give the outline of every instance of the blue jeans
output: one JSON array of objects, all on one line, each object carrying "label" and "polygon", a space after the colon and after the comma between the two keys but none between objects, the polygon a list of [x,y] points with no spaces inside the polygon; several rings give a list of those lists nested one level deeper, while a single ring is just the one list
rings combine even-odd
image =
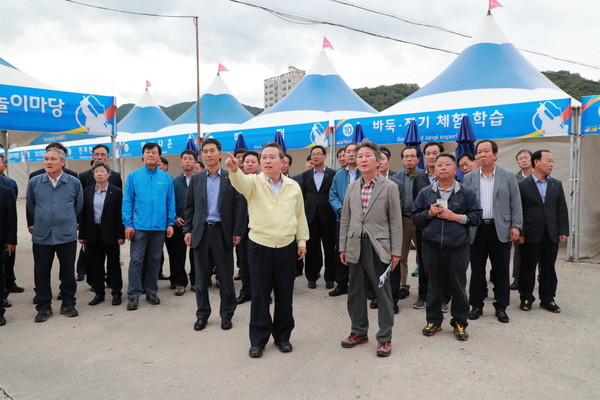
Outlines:
[{"label": "blue jeans", "polygon": [[139,298],[143,292],[141,272],[145,257],[147,260],[147,273],[145,277],[144,287],[148,294],[156,294],[158,290],[158,286],[157,282],[161,256],[165,238],[165,231],[144,231],[136,230],[133,240],[130,246],[130,261],[128,273],[128,297]]}]

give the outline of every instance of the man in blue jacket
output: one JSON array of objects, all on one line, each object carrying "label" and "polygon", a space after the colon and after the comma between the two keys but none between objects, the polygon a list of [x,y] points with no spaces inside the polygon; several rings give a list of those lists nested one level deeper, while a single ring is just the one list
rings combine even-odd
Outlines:
[{"label": "man in blue jacket", "polygon": [[158,287],[157,282],[161,255],[166,233],[166,237],[172,237],[174,232],[175,218],[175,199],[172,179],[169,174],[157,168],[161,154],[161,147],[152,141],[144,145],[142,150],[144,166],[134,171],[128,176],[124,192],[122,208],[123,225],[125,226],[125,238],[131,242],[130,251],[130,261],[128,277],[128,310],[137,310],[139,298],[142,292],[141,272],[144,258],[147,258],[148,270],[145,279],[146,300],[153,305],[161,304],[157,294]]},{"label": "man in blue jacket", "polygon": [[441,325],[443,320],[442,305],[443,292],[447,290],[452,297],[451,313],[452,317],[451,324],[454,328],[454,333],[457,340],[464,341],[469,337],[465,329],[468,324],[469,305],[466,290],[466,272],[470,258],[470,242],[469,227],[479,225],[482,217],[482,210],[473,190],[454,180],[457,169],[454,154],[442,152],[436,157],[434,173],[437,179],[433,184],[423,189],[418,195],[413,204],[412,218],[416,225],[423,230],[422,238],[423,260],[428,270],[429,278],[426,304],[427,324],[422,333],[426,336],[431,336],[442,329]]}]

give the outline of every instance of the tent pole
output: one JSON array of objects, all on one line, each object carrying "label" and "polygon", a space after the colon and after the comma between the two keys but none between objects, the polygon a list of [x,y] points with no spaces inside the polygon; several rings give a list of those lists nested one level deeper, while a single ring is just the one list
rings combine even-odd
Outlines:
[{"label": "tent pole", "polygon": [[112,164],[111,168],[114,170],[118,170],[117,167],[118,167],[117,158],[116,136],[117,135],[111,135],[111,154],[113,155],[112,160]]},{"label": "tent pole", "polygon": [[196,72],[197,106],[197,137],[202,138],[201,129],[201,122],[200,99],[200,68],[199,45],[198,22],[198,15],[194,17],[195,33],[196,55]]},{"label": "tent pole", "polygon": [[330,154],[331,156],[330,167],[335,170],[336,164],[337,159],[335,149],[335,127],[334,123],[335,121],[334,120],[332,124],[330,120],[330,123],[328,129],[330,129],[330,136],[329,134],[330,142]]},{"label": "tent pole", "polygon": [[[1,130],[3,138],[3,143],[2,143],[4,154],[4,162],[7,166],[8,165],[9,161],[9,142],[8,131],[4,130]],[[7,169],[7,174],[9,174],[10,169]]]},{"label": "tent pole", "polygon": [[567,261],[574,262],[579,262],[579,240],[580,218],[580,192],[581,162],[581,144],[580,121],[580,107],[572,107],[572,121],[573,119],[572,133],[570,139],[570,155],[569,159],[570,163],[569,193],[570,203],[570,223],[569,236],[567,244]]}]

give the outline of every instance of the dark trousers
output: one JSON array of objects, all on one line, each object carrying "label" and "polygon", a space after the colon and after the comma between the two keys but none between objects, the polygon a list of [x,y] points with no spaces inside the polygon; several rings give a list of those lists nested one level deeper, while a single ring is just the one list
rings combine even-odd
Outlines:
[{"label": "dark trousers", "polygon": [[422,245],[424,261],[427,265],[429,275],[426,312],[427,316],[427,322],[440,326],[443,320],[442,305],[444,294],[449,293],[453,299],[450,312],[452,316],[451,323],[452,327],[457,321],[466,327],[469,310],[469,305],[466,290],[466,271],[468,267],[470,256],[470,250],[469,245],[453,248],[442,249],[435,243],[423,241]]},{"label": "dark trousers", "polygon": [[251,297],[251,281],[249,268],[248,249],[248,229],[245,235],[241,239],[235,250],[237,259],[237,264],[239,271],[241,284],[240,295]]},{"label": "dark trousers", "polygon": [[550,237],[546,228],[540,243],[525,243],[519,246],[521,253],[521,266],[519,278],[519,290],[521,301],[525,300],[534,301],[533,291],[535,286],[536,266],[539,261],[539,295],[540,301],[546,303],[553,302],[556,295],[557,281],[555,266],[558,250],[558,243],[553,242]]},{"label": "dark trousers", "polygon": [[84,246],[81,246],[78,257],[76,265],[76,273],[79,275],[85,275],[86,281],[89,285],[93,287],[93,278],[94,278],[92,270],[93,266],[93,261],[91,255],[91,253],[87,252]]},{"label": "dark trousers", "polygon": [[59,290],[63,297],[62,306],[74,306],[76,303],[75,295],[77,287],[75,276],[75,263],[77,244],[76,240],[68,243],[53,245],[46,245],[33,243],[34,273],[35,292],[39,303],[35,306],[38,311],[44,310],[50,308],[52,299],[51,280],[51,271],[55,254],[59,261],[59,275],[60,283]]},{"label": "dark trousers", "polygon": [[[401,276],[401,267],[399,263],[394,270],[390,272],[389,281],[391,288],[392,298],[395,304],[399,301],[399,295]],[[374,299],[378,298],[377,292],[369,280],[367,291],[368,297]],[[387,268],[387,265],[384,267]]]},{"label": "dark trousers", "polygon": [[493,278],[495,301],[493,304],[497,311],[505,311],[510,301],[510,260],[511,242],[502,243],[498,238],[494,223],[488,224],[482,223],[478,228],[476,236],[471,248],[471,277],[469,291],[469,303],[474,307],[483,308],[487,290],[486,269],[487,258],[489,257],[492,267],[491,274]]},{"label": "dark trousers", "polygon": [[[295,241],[284,247],[278,248],[266,247],[249,240],[248,245],[249,267],[252,284],[251,312],[249,334],[251,345],[264,347],[268,342],[271,334],[276,342],[288,342],[295,324],[292,309],[293,293],[297,255],[297,245]],[[272,318],[269,307],[269,297],[272,291],[274,295],[274,313]]]},{"label": "dark trousers", "polygon": [[219,225],[212,228],[207,226],[198,246],[194,250],[196,274],[195,290],[196,296],[197,308],[196,317],[207,320],[211,313],[211,309],[209,300],[208,283],[211,278],[213,266],[216,271],[216,275],[220,283],[219,287],[220,297],[220,317],[223,318],[231,319],[236,308],[236,297],[233,279],[233,251],[231,239],[226,243],[222,233],[222,227]]},{"label": "dark trousers", "polygon": [[0,318],[4,316],[5,312],[5,308],[3,306],[3,302],[2,300],[7,297],[4,297],[5,292],[6,293],[8,293],[6,287],[5,283],[6,281],[5,266],[6,262],[2,257],[2,250],[4,249],[0,249],[0,292],[3,296],[0,296]]},{"label": "dark trousers", "polygon": [[[145,291],[145,282],[148,269],[148,264],[149,260],[145,255],[142,264],[141,276],[142,286]],[[158,280],[158,277],[162,272],[164,261],[164,251],[161,250],[160,254],[159,267],[158,271],[157,272],[156,277]]]},{"label": "dark trousers", "polygon": [[[422,247],[423,245],[422,230],[417,228],[416,233],[416,242],[417,254],[419,266],[419,273],[418,282],[419,280],[418,297],[419,299],[427,302],[428,295],[429,279],[429,274],[426,263],[424,260]],[[445,289],[443,293],[443,303],[449,304],[452,298],[449,290]]]},{"label": "dark trousers", "polygon": [[185,268],[187,247],[184,241],[183,227],[174,227],[174,235],[170,238],[166,238],[165,242],[170,262],[170,281],[172,285],[186,287],[188,283],[188,279]]},{"label": "dark trousers", "polygon": [[349,280],[349,271],[348,266],[343,264],[339,257],[338,250],[339,242],[340,224],[338,221],[336,224],[336,232],[335,239],[336,237],[335,245],[336,243],[335,249],[337,256],[335,274],[335,280],[338,285],[347,285]]},{"label": "dark trousers", "polygon": [[322,224],[317,214],[314,219],[309,225],[309,232],[310,238],[307,243],[307,251],[305,263],[305,273],[308,281],[316,281],[321,268],[323,264],[323,252],[325,257],[325,265],[324,278],[326,282],[333,282],[335,279],[335,270],[338,260],[335,242],[336,236],[336,228],[334,224]]},{"label": "dark trousers", "polygon": [[[117,243],[108,245],[103,244],[101,240],[101,228],[96,228],[96,237],[97,239],[95,243],[88,243],[86,251],[90,253],[92,260],[92,269],[87,272],[93,276],[93,287],[96,295],[105,296],[105,276],[107,281],[110,282],[111,295],[121,295],[123,284],[121,267],[120,262],[120,247]],[[105,267],[105,258],[106,260],[106,270]]]},{"label": "dark trousers", "polygon": [[[158,288],[158,276],[161,262],[162,249],[164,245],[165,231],[148,231],[136,230],[133,239],[130,244],[130,260],[128,272],[128,296],[132,298],[139,298],[144,290],[151,294],[157,294]],[[145,262],[147,266],[147,273],[143,276],[142,270]]]},{"label": "dark trousers", "polygon": [[513,263],[512,276],[518,283],[520,273],[521,257],[520,253],[521,253],[519,244],[515,242],[513,245],[514,252],[513,257]]},{"label": "dark trousers", "polygon": [[[4,262],[5,286],[6,290],[13,288],[17,286],[16,279],[14,271],[14,267],[16,258],[16,252],[13,252]],[[0,253],[1,251],[3,249],[0,249]]]}]

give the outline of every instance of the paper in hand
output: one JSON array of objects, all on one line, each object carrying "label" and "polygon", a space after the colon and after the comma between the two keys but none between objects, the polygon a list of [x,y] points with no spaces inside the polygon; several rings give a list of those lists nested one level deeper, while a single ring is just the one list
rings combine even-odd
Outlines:
[{"label": "paper in hand", "polygon": [[389,278],[391,271],[392,267],[392,263],[391,261],[387,268],[384,272],[379,278],[379,283],[378,287],[380,288],[384,286],[385,282],[385,280]]}]

